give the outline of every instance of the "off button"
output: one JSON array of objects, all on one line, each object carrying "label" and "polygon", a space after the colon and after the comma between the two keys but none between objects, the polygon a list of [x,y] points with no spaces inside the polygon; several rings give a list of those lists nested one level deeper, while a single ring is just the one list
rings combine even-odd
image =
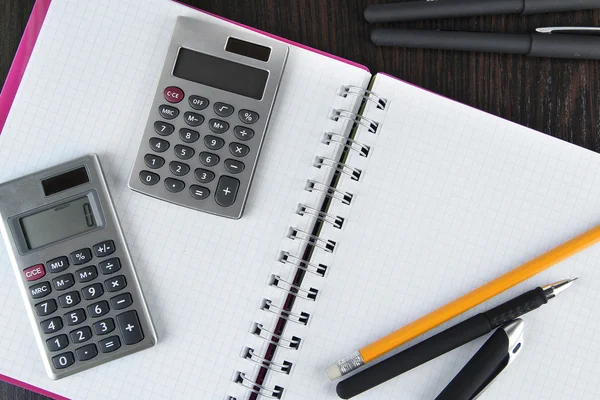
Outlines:
[{"label": "off button", "polygon": [[182,101],[184,97],[184,92],[179,88],[175,86],[169,86],[171,87],[167,87],[164,91],[164,96],[167,101],[171,103],[178,103]]}]

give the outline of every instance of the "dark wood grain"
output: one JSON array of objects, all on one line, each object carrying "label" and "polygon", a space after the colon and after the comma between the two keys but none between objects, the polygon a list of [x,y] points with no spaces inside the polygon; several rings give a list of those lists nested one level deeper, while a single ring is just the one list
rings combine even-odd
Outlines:
[{"label": "dark wood grain", "polygon": [[[370,27],[363,20],[362,13],[366,5],[384,1],[370,0],[298,0],[290,1],[268,0],[186,0],[189,4],[240,22],[348,59],[364,64],[374,72],[382,71],[464,103],[595,151],[600,151],[600,62],[540,59],[517,56],[428,50],[377,48],[368,40]],[[577,12],[523,17],[514,15],[510,16],[478,17],[449,20],[423,21],[389,26],[434,29],[509,32],[529,32],[540,26],[572,25],[577,26],[600,26],[598,10]],[[1,0],[0,9],[0,83],[4,81],[33,4],[34,0]],[[0,382],[0,399],[18,399],[39,400],[44,398]]]}]

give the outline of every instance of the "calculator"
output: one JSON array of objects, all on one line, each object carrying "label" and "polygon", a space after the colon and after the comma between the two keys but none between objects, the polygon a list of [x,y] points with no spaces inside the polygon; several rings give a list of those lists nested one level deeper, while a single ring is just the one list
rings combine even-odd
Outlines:
[{"label": "calculator", "polygon": [[158,340],[97,155],[89,155],[0,185],[0,226],[41,355],[49,378],[58,379],[153,346]]},{"label": "calculator", "polygon": [[164,65],[129,182],[131,189],[172,203],[224,217],[239,219],[242,215],[288,55],[288,46],[279,41],[253,32],[201,22],[187,17],[178,17]]}]

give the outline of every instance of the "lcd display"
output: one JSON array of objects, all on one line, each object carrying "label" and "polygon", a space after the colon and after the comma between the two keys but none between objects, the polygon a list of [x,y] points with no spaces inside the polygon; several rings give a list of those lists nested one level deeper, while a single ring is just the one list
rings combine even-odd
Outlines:
[{"label": "lcd display", "polygon": [[86,196],[77,199],[62,203],[53,207],[27,216],[20,219],[19,222],[28,249],[31,250],[92,230],[97,227],[97,216],[95,215],[89,198]]},{"label": "lcd display", "polygon": [[184,48],[180,48],[173,71],[174,76],[208,86],[256,99],[261,100],[264,92],[269,74],[268,71],[241,64]]}]

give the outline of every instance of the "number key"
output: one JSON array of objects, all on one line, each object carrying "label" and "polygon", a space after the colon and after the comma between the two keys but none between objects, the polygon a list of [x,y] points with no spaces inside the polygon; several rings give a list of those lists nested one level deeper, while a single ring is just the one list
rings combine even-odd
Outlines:
[{"label": "number key", "polygon": [[78,292],[74,291],[75,292],[70,292],[59,297],[58,300],[59,303],[62,308],[67,308],[72,307],[79,303],[81,299]]},{"label": "number key", "polygon": [[197,141],[200,137],[200,134],[196,131],[190,129],[182,128],[179,132],[180,137],[183,142],[188,143],[193,143]]},{"label": "number key", "polygon": [[62,319],[59,317],[55,317],[41,322],[40,324],[42,328],[43,333],[48,334],[53,333],[61,329],[62,329],[63,325]]},{"label": "number key", "polygon": [[155,155],[150,154],[146,154],[144,158],[144,160],[147,166],[152,169],[156,169],[160,168],[164,165],[165,161],[163,158]]},{"label": "number key", "polygon": [[93,328],[96,335],[103,335],[107,334],[111,332],[115,329],[115,325],[113,319],[109,318],[102,320],[93,324]]},{"label": "number key", "polygon": [[74,331],[70,332],[69,335],[73,343],[80,343],[84,342],[88,340],[92,337],[92,332],[90,328],[86,326]]},{"label": "number key", "polygon": [[57,369],[63,369],[68,367],[74,363],[75,361],[74,356],[72,352],[67,352],[54,357],[52,359],[53,366]]},{"label": "number key", "polygon": [[44,316],[52,314],[53,312],[57,310],[57,304],[55,300],[53,299],[49,299],[45,301],[35,305],[35,309],[38,316]]},{"label": "number key", "polygon": [[219,156],[216,155],[208,152],[200,152],[199,156],[201,163],[205,165],[206,166],[210,167],[214,166],[218,164],[220,160]]},{"label": "number key", "polygon": [[81,290],[83,297],[86,300],[92,300],[97,298],[101,296],[104,292],[103,288],[101,283],[97,283],[92,285],[85,287]]},{"label": "number key", "polygon": [[211,171],[205,169],[199,168],[195,170],[194,174],[196,179],[201,183],[208,183],[212,181],[215,177],[215,174]]},{"label": "number key", "polygon": [[72,312],[64,314],[63,317],[66,321],[67,325],[71,326],[79,324],[85,321],[86,319],[86,315],[84,310],[82,309],[77,309]]},{"label": "number key", "polygon": [[205,136],[204,141],[205,146],[209,149],[212,150],[217,150],[223,147],[225,143],[223,139],[216,137],[217,136],[207,135],[209,136]]},{"label": "number key", "polygon": [[190,168],[188,165],[180,162],[172,161],[169,165],[170,170],[173,175],[178,176],[183,176],[187,174],[189,172]]},{"label": "number key", "polygon": [[109,306],[107,301],[101,301],[96,303],[95,303],[87,307],[88,314],[89,314],[91,318],[97,318],[102,316],[109,312]]},{"label": "number key", "polygon": [[152,150],[156,151],[154,152],[160,153],[165,152],[170,146],[169,142],[168,141],[153,137],[149,139],[149,144]]},{"label": "number key", "polygon": [[170,124],[160,121],[156,121],[154,124],[154,128],[156,133],[162,136],[167,136],[173,133],[174,129],[174,126]]},{"label": "number key", "polygon": [[175,153],[178,158],[185,160],[190,159],[195,154],[194,149],[191,148],[186,146],[180,145],[176,145],[174,148]]},{"label": "number key", "polygon": [[141,171],[139,175],[141,182],[145,184],[146,185],[150,186],[154,185],[160,181],[160,177],[158,174],[147,171]]},{"label": "number key", "polygon": [[69,344],[68,340],[67,335],[63,334],[46,340],[46,341],[48,349],[52,352],[61,350]]}]

